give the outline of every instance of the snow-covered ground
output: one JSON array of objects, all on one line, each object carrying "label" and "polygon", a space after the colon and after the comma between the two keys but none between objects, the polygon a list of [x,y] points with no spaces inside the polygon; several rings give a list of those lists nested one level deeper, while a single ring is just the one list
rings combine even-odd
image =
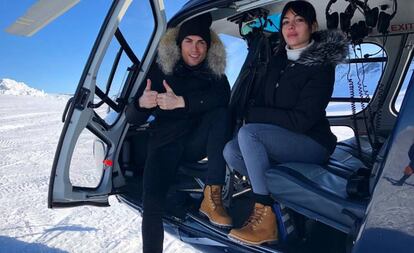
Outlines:
[{"label": "snow-covered ground", "polygon": [[[141,252],[141,216],[125,205],[119,203],[114,197],[110,198],[110,207],[104,208],[86,206],[73,208],[52,210],[47,208],[47,198],[49,179],[55,151],[63,124],[60,119],[69,95],[50,95],[10,79],[0,79],[0,252],[137,252]],[[196,252],[198,251],[171,236],[166,234],[164,244],[165,252]],[[345,127],[337,127],[333,129],[339,140],[352,136],[352,131]],[[80,152],[89,153],[92,145],[78,145],[84,150],[76,150]],[[72,167],[81,167],[81,160],[72,160]],[[92,140],[83,140],[89,142]]]},{"label": "snow-covered ground", "polygon": [[[30,93],[22,96],[25,92],[18,95],[0,95],[0,252],[137,252],[141,252],[141,216],[125,205],[121,204],[114,198],[110,198],[111,207],[103,208],[86,206],[73,208],[52,210],[47,208],[47,197],[49,178],[55,151],[62,127],[61,117],[66,101],[63,97],[50,96],[34,96]],[[196,250],[167,234],[164,241],[165,252],[196,252]]]}]

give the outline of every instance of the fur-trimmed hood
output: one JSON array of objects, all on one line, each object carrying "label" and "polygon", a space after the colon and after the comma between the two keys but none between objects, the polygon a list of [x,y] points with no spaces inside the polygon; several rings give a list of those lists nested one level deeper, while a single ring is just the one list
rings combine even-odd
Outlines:
[{"label": "fur-trimmed hood", "polygon": [[304,51],[302,53],[300,57],[296,62],[307,66],[324,65],[336,65],[344,62],[348,54],[349,48],[349,43],[347,39],[342,32],[334,30],[325,30],[313,33],[313,40],[316,42]]},{"label": "fur-trimmed hood", "polygon": [[[167,29],[167,31],[161,40],[158,49],[157,62],[163,72],[168,75],[172,74],[175,66],[181,58],[181,52],[179,47],[176,43],[176,39],[178,35],[179,27]],[[222,42],[218,36],[214,31],[210,30],[211,32],[211,44],[208,50],[206,59],[208,68],[210,69],[213,74],[219,77],[225,73],[226,63],[226,52],[224,46]]]}]

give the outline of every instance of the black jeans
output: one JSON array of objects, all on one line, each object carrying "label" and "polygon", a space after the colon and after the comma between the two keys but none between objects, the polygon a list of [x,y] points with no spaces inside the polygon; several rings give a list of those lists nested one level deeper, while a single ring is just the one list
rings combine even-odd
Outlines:
[{"label": "black jeans", "polygon": [[211,185],[216,184],[224,185],[225,175],[225,162],[222,154],[224,146],[231,136],[230,124],[230,120],[227,108],[219,108],[212,111],[205,113],[196,128],[187,135],[160,147],[153,148],[149,148],[146,161],[143,178],[144,182],[143,201],[143,215],[142,226],[143,248],[143,253],[157,253],[162,252],[164,232],[162,219],[165,209],[166,196],[169,188],[174,180],[178,165],[182,162],[196,162],[208,156],[208,170],[206,183]]}]

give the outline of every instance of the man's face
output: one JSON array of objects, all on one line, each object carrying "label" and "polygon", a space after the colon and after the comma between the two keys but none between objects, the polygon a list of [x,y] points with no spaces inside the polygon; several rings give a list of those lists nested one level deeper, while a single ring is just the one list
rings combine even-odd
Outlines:
[{"label": "man's face", "polygon": [[181,51],[182,57],[185,63],[190,66],[195,66],[203,62],[206,57],[207,53],[207,43],[200,36],[196,35],[190,35],[185,37],[181,44]]}]

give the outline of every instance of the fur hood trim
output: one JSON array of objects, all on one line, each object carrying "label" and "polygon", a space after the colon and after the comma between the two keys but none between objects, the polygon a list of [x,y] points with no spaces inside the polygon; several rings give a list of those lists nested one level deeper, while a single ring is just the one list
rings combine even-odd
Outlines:
[{"label": "fur hood trim", "polygon": [[303,51],[300,57],[296,62],[307,66],[324,65],[336,65],[344,62],[348,54],[349,50],[349,43],[347,39],[342,32],[334,30],[323,30],[325,31],[320,31],[313,34],[313,39],[316,42],[304,51]]},{"label": "fur hood trim", "polygon": [[[181,52],[179,47],[176,43],[176,39],[178,35],[179,27],[168,29],[162,38],[158,47],[157,62],[164,74],[171,75],[177,62],[181,59]],[[208,67],[214,75],[221,77],[225,73],[226,63],[226,52],[224,46],[222,42],[218,36],[214,31],[210,30],[211,34],[211,44],[208,50],[206,59]]]}]

